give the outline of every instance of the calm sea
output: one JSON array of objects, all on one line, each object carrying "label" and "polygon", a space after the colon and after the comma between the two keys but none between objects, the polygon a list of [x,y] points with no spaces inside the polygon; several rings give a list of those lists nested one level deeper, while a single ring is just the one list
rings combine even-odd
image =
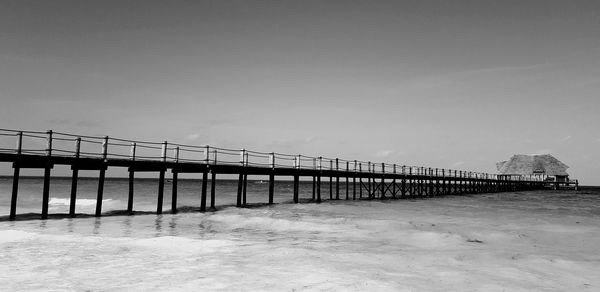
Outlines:
[{"label": "calm sea", "polygon": [[[41,213],[43,179],[38,177],[22,177],[19,181],[19,188],[17,206],[17,214]],[[103,213],[109,214],[127,209],[128,187],[128,178],[107,178],[105,182],[102,207]],[[134,211],[151,212],[156,211],[158,188],[158,179],[136,178],[134,185]],[[66,214],[69,210],[71,186],[71,179],[67,177],[51,178],[50,189],[49,214]],[[202,180],[190,179],[179,179],[177,188],[178,192],[177,198],[178,208],[185,210],[192,210],[200,207]],[[77,191],[76,212],[82,214],[94,214],[95,210],[98,182],[98,178],[80,178],[78,182]],[[234,205],[236,200],[238,180],[217,180],[215,194],[215,207],[217,208]],[[253,180],[249,179],[247,189],[247,204],[260,204],[268,202],[268,180]],[[12,177],[0,177],[0,218],[9,215],[12,187]],[[274,203],[292,202],[293,182],[280,180],[275,182]],[[163,205],[163,212],[169,212],[171,207],[172,181],[166,178]],[[301,181],[300,186],[301,198],[312,198],[312,182]],[[210,179],[208,185],[207,206],[210,206]],[[322,189],[322,195],[329,195],[328,190]],[[328,187],[328,183],[322,182],[322,188]],[[340,187],[346,187],[342,183]]]}]

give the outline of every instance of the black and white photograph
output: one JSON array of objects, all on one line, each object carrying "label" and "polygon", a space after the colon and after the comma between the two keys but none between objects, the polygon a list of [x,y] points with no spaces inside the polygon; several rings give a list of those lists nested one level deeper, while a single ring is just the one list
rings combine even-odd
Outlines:
[{"label": "black and white photograph", "polygon": [[0,291],[600,291],[600,0],[0,0]]}]

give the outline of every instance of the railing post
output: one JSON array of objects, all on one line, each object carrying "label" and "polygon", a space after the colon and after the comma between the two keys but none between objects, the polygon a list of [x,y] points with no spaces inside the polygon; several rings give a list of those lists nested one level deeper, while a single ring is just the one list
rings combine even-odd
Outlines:
[{"label": "railing post", "polygon": [[53,137],[53,132],[52,130],[48,130],[47,133],[47,137],[46,154],[47,156],[51,156],[52,152],[52,144],[53,140],[52,135]]},{"label": "railing post", "polygon": [[130,156],[132,161],[135,161],[136,153],[136,142],[132,142],[131,145]]},{"label": "railing post", "polygon": [[275,170],[275,156],[274,152],[271,152],[269,155],[269,164],[273,170],[274,168]]},{"label": "railing post", "polygon": [[320,157],[322,156],[318,157],[318,168],[320,172],[322,169],[322,157]]},{"label": "railing post", "polygon": [[105,160],[107,159],[108,149],[108,141],[109,137],[107,136],[105,136],[103,140],[102,147],[102,159]]},{"label": "railing post", "polygon": [[216,165],[218,160],[217,158],[218,150],[216,149],[212,152],[214,152],[213,155],[214,155],[213,158],[213,164]]},{"label": "railing post", "polygon": [[76,139],[75,152],[75,158],[80,158],[81,144],[81,137],[79,137]]},{"label": "railing post", "polygon": [[23,132],[21,131],[17,133],[16,150],[16,154],[22,154],[22,150]]},{"label": "railing post", "polygon": [[166,162],[167,152],[167,141],[165,141],[162,143],[161,156],[161,160],[162,162]]},{"label": "railing post", "polygon": [[245,166],[245,149],[241,149],[243,150],[240,150],[240,164],[241,166]]},{"label": "railing post", "polygon": [[210,146],[208,145],[207,144],[204,148],[204,158],[205,164],[209,164],[210,158]]}]

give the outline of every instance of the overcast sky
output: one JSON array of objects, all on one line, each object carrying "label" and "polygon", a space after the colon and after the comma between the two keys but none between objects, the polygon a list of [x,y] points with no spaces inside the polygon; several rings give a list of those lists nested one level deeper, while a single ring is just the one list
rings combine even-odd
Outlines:
[{"label": "overcast sky", "polygon": [[571,167],[568,172],[588,184],[600,184],[600,1],[322,1],[84,1],[0,0],[0,128],[58,131],[160,141],[169,141],[278,152],[494,172],[496,162],[517,154],[550,153]]}]

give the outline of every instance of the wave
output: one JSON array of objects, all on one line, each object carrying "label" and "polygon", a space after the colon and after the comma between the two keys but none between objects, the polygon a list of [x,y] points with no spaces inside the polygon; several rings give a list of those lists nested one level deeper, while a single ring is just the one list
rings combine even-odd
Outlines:
[{"label": "wave", "polygon": [[[49,205],[56,206],[69,206],[70,204],[70,199],[68,198],[53,198],[55,197],[49,199]],[[96,204],[97,200],[95,199],[76,199],[76,206],[92,206]],[[102,201],[103,203],[107,203],[113,201],[112,199],[103,199]]]}]

